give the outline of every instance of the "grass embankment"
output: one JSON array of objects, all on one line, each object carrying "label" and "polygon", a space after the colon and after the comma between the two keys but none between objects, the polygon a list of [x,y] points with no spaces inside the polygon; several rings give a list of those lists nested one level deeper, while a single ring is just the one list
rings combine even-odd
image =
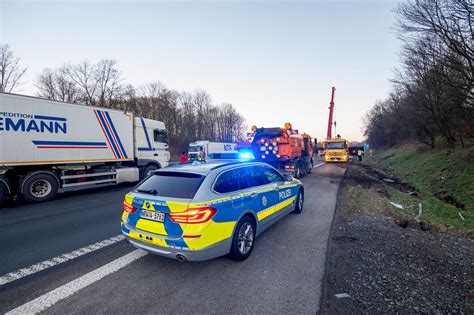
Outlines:
[{"label": "grass embankment", "polygon": [[[366,158],[363,163],[414,187],[417,191],[417,197],[398,192],[392,195],[390,200],[404,205],[412,213],[406,215],[416,214],[418,201],[423,203],[423,213],[419,219],[445,229],[451,229],[468,234],[474,234],[474,146],[463,149],[450,150],[446,149],[428,150],[412,145],[381,151],[375,151],[372,159]],[[465,219],[463,220],[459,214]]]}]

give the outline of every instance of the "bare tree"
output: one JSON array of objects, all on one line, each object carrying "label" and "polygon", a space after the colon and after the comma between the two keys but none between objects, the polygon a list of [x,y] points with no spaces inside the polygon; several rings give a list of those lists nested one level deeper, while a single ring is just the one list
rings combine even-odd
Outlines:
[{"label": "bare tree", "polygon": [[473,14],[474,7],[471,0],[411,0],[400,4],[396,11],[398,15],[398,26],[400,37],[410,46],[414,47],[413,43],[418,41],[420,37],[429,38],[429,42],[425,43],[431,43],[430,51],[436,59],[443,60],[444,64],[464,78],[464,83],[459,86],[466,92],[467,98],[465,104],[470,107],[474,106],[474,43]]},{"label": "bare tree", "polygon": [[20,58],[15,57],[9,46],[10,45],[0,45],[0,92],[12,92],[20,83],[21,79],[26,72],[27,68],[20,67]]},{"label": "bare tree", "polygon": [[197,116],[197,137],[201,139],[204,135],[203,136],[203,131],[208,121],[205,121],[204,117],[205,119],[204,113],[206,109],[207,108],[211,105],[212,101],[212,99],[210,95],[205,91],[201,90],[196,90],[193,94],[192,102],[195,107]]},{"label": "bare tree", "polygon": [[172,149],[174,154],[186,149],[190,142],[198,140],[225,141],[237,141],[242,132],[243,118],[231,104],[216,105],[212,103],[212,97],[204,90],[198,90],[191,93],[174,91],[169,89],[159,81],[152,82],[135,88],[131,85],[124,85],[117,67],[117,63],[113,60],[104,59],[95,64],[85,61],[76,65],[68,64],[56,69],[44,69],[37,81],[38,95],[50,99],[72,102],[79,102],[130,111],[140,117],[163,121],[167,127]]},{"label": "bare tree", "polygon": [[117,63],[115,60],[105,59],[101,59],[95,66],[93,72],[93,80],[95,88],[96,93],[95,98],[97,105],[107,107],[111,107],[113,102],[120,98],[122,89],[120,73],[117,67]]},{"label": "bare tree", "polygon": [[81,63],[76,65],[69,64],[67,67],[69,77],[81,91],[82,97],[82,101],[88,104],[92,105],[96,105],[96,100],[95,96],[98,88],[95,76],[95,68],[89,61],[85,60]]},{"label": "bare tree", "polygon": [[63,66],[59,68],[54,70],[49,68],[44,69],[42,73],[39,76],[36,85],[38,89],[38,96],[54,100],[69,102],[75,103],[81,100],[80,90],[76,85],[69,77],[68,72],[69,70],[67,65],[63,65]]}]

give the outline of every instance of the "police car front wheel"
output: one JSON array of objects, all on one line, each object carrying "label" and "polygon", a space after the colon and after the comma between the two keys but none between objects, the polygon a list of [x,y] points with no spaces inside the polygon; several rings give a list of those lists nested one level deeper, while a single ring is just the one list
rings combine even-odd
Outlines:
[{"label": "police car front wheel", "polygon": [[244,216],[239,222],[235,230],[233,238],[232,243],[230,254],[230,258],[238,261],[242,261],[248,258],[252,252],[255,240],[255,225],[253,221],[249,216]]}]

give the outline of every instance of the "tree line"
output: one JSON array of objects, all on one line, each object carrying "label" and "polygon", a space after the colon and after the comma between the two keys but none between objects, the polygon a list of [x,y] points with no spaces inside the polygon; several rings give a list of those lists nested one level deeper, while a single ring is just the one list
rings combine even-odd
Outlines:
[{"label": "tree line", "polygon": [[[168,88],[159,81],[149,83],[136,87],[126,83],[123,78],[115,60],[104,59],[95,63],[85,60],[76,64],[69,63],[56,68],[46,68],[39,75],[36,81],[37,96],[48,99],[73,103],[78,103],[133,112],[137,116],[165,122],[168,131],[171,149],[173,154],[186,150],[189,143],[198,140],[205,140],[227,142],[235,142],[242,138],[244,127],[244,119],[231,103],[216,104],[205,90],[197,90],[192,92],[178,91]],[[11,92],[15,90],[27,69],[19,66],[19,59],[15,57],[8,45],[1,45],[0,50],[0,92]]]},{"label": "tree line", "polygon": [[474,55],[473,8],[471,0],[410,0],[399,4],[395,12],[397,16],[396,28],[400,38],[404,43],[401,54],[401,66],[392,80],[393,88],[389,96],[385,99],[376,103],[364,118],[365,134],[369,143],[376,147],[390,147],[408,141],[418,141],[434,148],[439,145],[446,145],[453,147],[458,144],[465,146],[466,140],[474,138]]}]

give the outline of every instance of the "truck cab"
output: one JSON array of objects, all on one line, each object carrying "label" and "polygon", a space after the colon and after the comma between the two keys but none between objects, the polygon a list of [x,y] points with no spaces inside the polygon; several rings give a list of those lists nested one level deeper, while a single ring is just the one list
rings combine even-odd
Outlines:
[{"label": "truck cab", "polygon": [[324,145],[325,149],[325,162],[348,162],[349,159],[348,144],[347,140],[340,138],[335,139],[327,140]]},{"label": "truck cab", "polygon": [[[143,118],[139,117],[135,117],[134,132],[135,142],[135,156],[137,160],[138,166],[142,166],[146,165],[150,169],[144,174],[147,175],[150,171],[167,166],[170,158],[168,134],[163,122]],[[150,165],[156,165],[156,168],[150,167]]]}]

